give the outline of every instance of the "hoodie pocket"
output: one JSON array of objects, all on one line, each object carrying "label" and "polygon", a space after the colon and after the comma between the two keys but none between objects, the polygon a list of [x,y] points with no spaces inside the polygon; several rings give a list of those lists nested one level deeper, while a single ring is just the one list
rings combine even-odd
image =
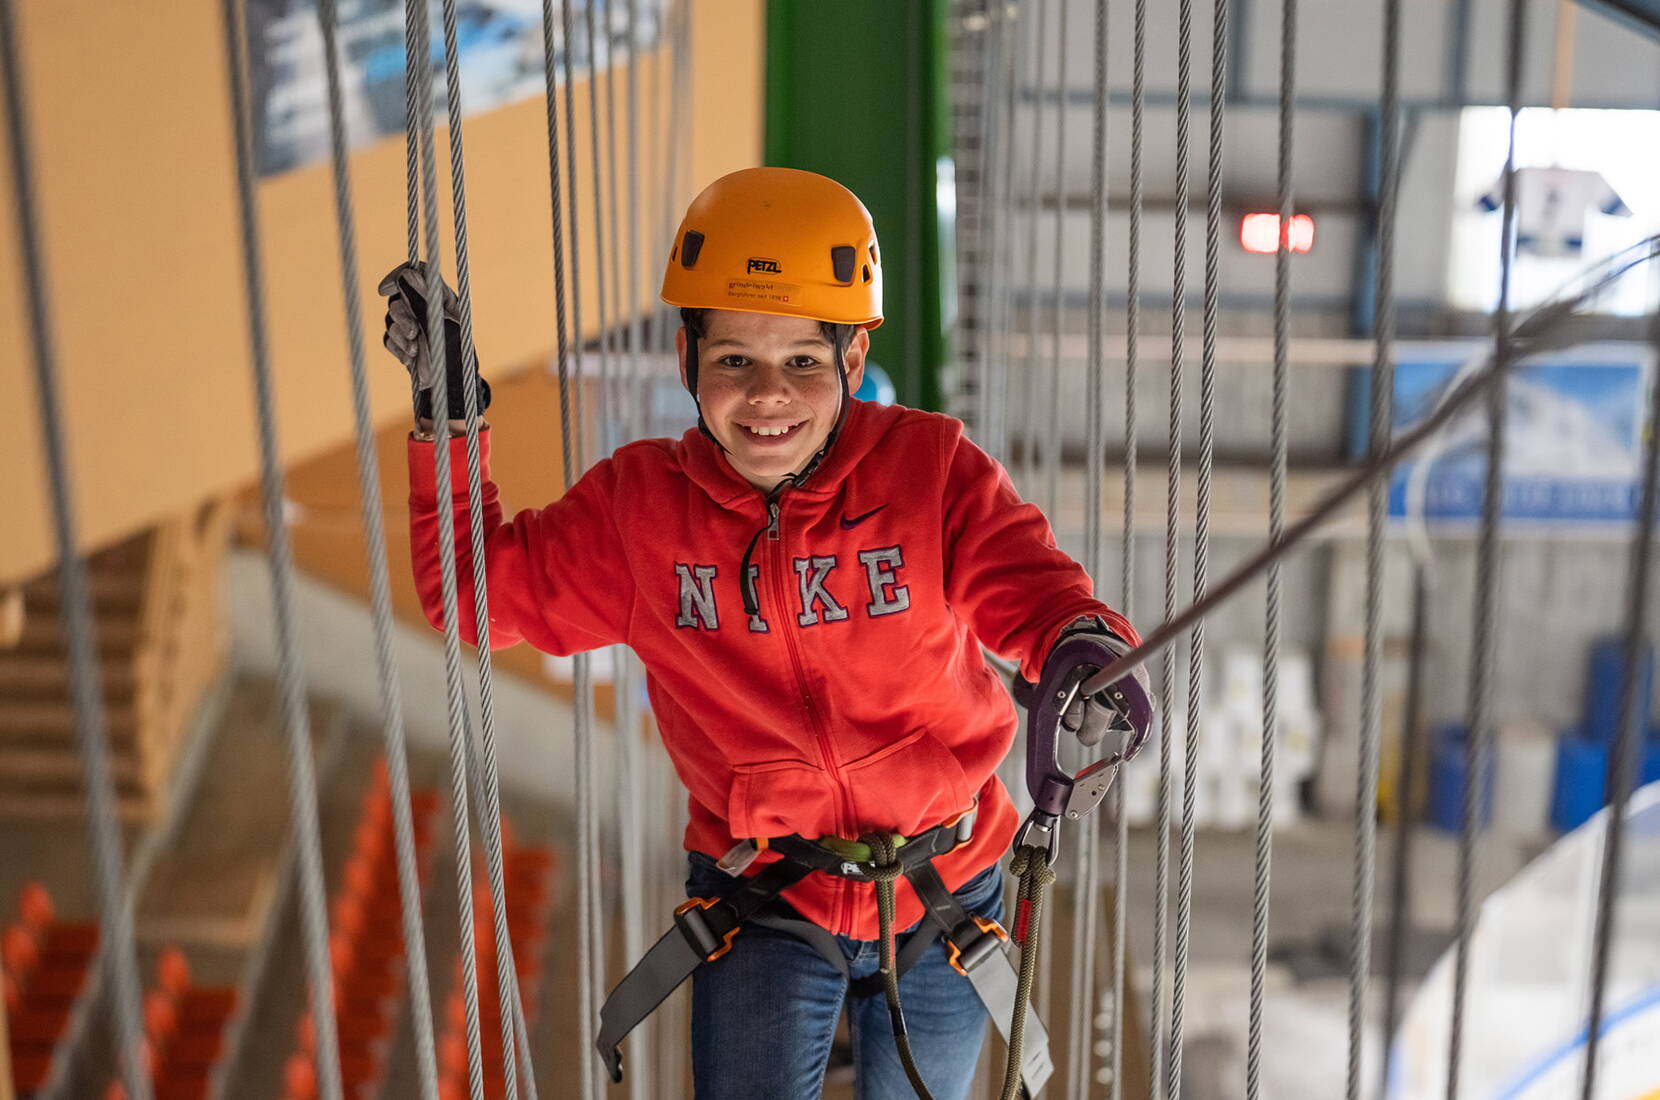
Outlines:
[{"label": "hoodie pocket", "polygon": [[832,777],[816,766],[797,759],[734,765],[734,778],[729,792],[727,816],[732,835],[736,838],[769,838],[795,834],[813,838],[836,833],[837,819],[837,794]]},{"label": "hoodie pocket", "polygon": [[916,729],[899,740],[845,765],[844,774],[852,795],[858,831],[880,830],[912,835],[939,824],[972,807],[973,795],[963,770],[953,753],[925,729]]}]

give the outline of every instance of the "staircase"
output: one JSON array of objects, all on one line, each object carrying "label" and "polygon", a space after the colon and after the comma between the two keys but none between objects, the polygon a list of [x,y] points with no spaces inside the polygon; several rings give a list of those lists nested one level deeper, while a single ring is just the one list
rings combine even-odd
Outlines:
[{"label": "staircase", "polygon": [[[216,676],[226,651],[220,591],[220,567],[229,532],[230,502],[217,500],[92,555],[87,564],[112,766],[121,817],[129,822],[146,820],[159,808],[181,737],[203,693]],[[54,572],[24,584],[12,598],[13,619],[20,596],[21,619],[0,651],[0,819],[75,819],[85,811],[59,581]]]}]

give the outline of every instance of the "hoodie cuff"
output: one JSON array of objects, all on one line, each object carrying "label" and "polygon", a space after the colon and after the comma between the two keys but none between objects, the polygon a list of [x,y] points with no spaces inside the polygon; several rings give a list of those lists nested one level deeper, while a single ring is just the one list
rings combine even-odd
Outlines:
[{"label": "hoodie cuff", "polygon": [[[435,441],[423,441],[410,437],[407,441],[410,493],[411,501],[436,502]],[[448,437],[451,472],[452,493],[465,493],[467,489],[466,460],[466,436]],[[490,429],[482,428],[478,434],[481,481],[489,481],[491,476],[490,459]]]}]

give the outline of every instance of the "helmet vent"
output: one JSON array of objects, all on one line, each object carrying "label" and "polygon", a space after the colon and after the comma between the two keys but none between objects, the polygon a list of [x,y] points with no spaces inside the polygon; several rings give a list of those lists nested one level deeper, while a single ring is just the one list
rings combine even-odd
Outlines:
[{"label": "helmet vent", "polygon": [[845,284],[849,284],[853,282],[856,257],[856,250],[853,246],[839,245],[831,248],[831,257],[835,281]]},{"label": "helmet vent", "polygon": [[872,263],[880,264],[878,252],[877,242],[873,239],[869,244],[868,248],[870,257]]},{"label": "helmet vent", "polygon": [[680,261],[683,267],[692,268],[696,263],[705,239],[703,233],[693,230],[688,230],[684,235]]},{"label": "helmet vent", "polygon": [[872,275],[870,267],[867,265],[863,265],[862,270],[863,274],[862,281],[867,284],[872,281]]}]

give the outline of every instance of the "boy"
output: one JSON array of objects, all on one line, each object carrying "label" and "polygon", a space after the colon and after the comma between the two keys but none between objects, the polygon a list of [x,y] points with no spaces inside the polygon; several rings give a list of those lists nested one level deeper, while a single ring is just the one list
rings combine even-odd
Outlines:
[{"label": "boy", "polygon": [[[1017,715],[979,647],[1014,657],[1033,681],[1062,637],[1077,670],[1101,667],[1139,642],[1130,624],[1093,597],[1085,570],[1060,552],[1041,513],[1019,499],[1003,470],[944,416],[855,401],[872,329],[882,322],[880,253],[868,213],[852,193],[822,175],[760,167],[713,182],[690,206],[670,253],[661,298],[682,310],[681,378],[699,406],[698,427],[678,440],[642,440],[597,463],[563,498],[504,523],[481,432],[492,647],[525,641],[553,655],[628,643],[643,661],[664,744],[690,794],[688,901],[671,930],[607,1003],[600,1047],[616,1077],[615,1041],[693,968],[693,1071],[700,1097],[817,1097],[838,1018],[848,992],[859,1096],[909,1096],[918,1074],[938,1098],[967,1095],[987,1018],[970,973],[1002,934],[999,860],[1019,822],[995,769],[1011,745]],[[430,620],[441,626],[432,432],[424,420],[408,446],[415,576]],[[910,1049],[897,1046],[892,1014],[877,999],[878,915],[871,878],[904,861],[892,928],[918,928],[897,938]],[[430,383],[418,272],[406,265],[388,275],[387,345],[423,384]],[[452,327],[449,386],[462,634],[473,641],[459,349]],[[1100,697],[1073,705],[1067,726],[1091,744],[1120,719]]]}]

